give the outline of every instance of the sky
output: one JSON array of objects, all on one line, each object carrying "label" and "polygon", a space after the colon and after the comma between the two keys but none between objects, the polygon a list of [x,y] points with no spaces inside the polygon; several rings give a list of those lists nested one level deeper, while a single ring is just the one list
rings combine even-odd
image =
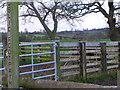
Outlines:
[{"label": "sky", "polygon": [[[70,24],[66,21],[64,20],[63,20],[58,23],[58,31],[62,31],[67,30],[67,31],[72,30],[81,30],[88,29],[92,29],[97,28],[95,29],[108,27],[108,24],[106,23],[107,21],[105,17],[104,19],[104,17],[101,13],[93,14],[95,13],[91,14],[90,14],[83,17],[81,19],[78,23],[78,21],[74,22],[75,24],[75,26],[68,25]],[[27,23],[25,24],[23,20],[20,18],[19,21],[19,31],[25,31],[26,28],[29,32],[40,31],[40,29],[43,30],[45,29],[43,27],[37,18],[32,18],[32,23]],[[5,24],[0,23],[0,28],[2,27],[6,27],[8,26],[4,23]],[[49,25],[50,28],[52,28],[52,25]]]},{"label": "sky", "polygon": [[[73,23],[75,23],[75,26],[70,26],[68,22],[64,20],[61,20],[58,25],[58,31],[62,31],[66,30],[70,31],[68,30],[74,30],[78,29],[76,30],[92,29],[97,28],[95,29],[108,27],[108,24],[106,23],[107,21],[105,17],[100,13],[95,14],[97,13],[91,13],[93,14],[89,14],[81,18],[81,19],[78,23],[77,21]],[[24,24],[22,19],[20,17],[19,20],[19,31],[25,31],[26,28],[29,32],[40,31],[40,29],[44,30],[44,29],[41,24],[37,18],[32,18],[31,21],[32,19],[32,23],[30,23]],[[0,28],[3,27],[7,27],[7,25],[2,23],[0,23]],[[50,28],[52,28],[52,25],[49,25]],[[106,7],[108,6],[104,5],[105,8],[107,9]]]},{"label": "sky", "polygon": [[[73,29],[73,30],[77,29],[78,30],[88,29],[101,28],[108,27],[107,23],[106,22],[106,18],[105,20],[104,16],[100,13],[96,14],[93,14],[87,15],[84,17],[78,22],[76,20],[75,25],[76,26],[70,26],[68,22],[64,20],[60,21],[58,25],[58,31],[61,31],[68,30],[68,31]],[[34,18],[34,22],[32,23],[27,24],[23,24],[23,23],[21,20],[19,23],[20,31],[24,31],[26,29],[31,32],[34,31],[40,31],[41,28],[43,30],[44,29],[41,24],[37,18]],[[50,28],[52,28],[52,25],[49,25]]]}]

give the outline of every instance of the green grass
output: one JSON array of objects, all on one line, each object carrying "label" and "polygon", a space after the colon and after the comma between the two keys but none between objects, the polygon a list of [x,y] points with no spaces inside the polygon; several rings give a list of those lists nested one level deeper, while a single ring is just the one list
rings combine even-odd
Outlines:
[{"label": "green grass", "polygon": [[77,42],[79,40],[71,39],[62,39],[64,40],[60,40],[60,42]]},{"label": "green grass", "polygon": [[34,34],[35,37],[42,37],[46,35]]},{"label": "green grass", "polygon": [[109,39],[101,39],[98,41],[112,41]]},{"label": "green grass", "polygon": [[[79,40],[69,39],[63,39],[58,41],[62,42],[77,42]],[[34,40],[36,41],[31,41],[34,42],[50,42],[52,40]]]},{"label": "green grass", "polygon": [[0,58],[0,66],[2,66],[2,60]]},{"label": "green grass", "polygon": [[[87,77],[87,80],[86,80],[82,77],[78,76],[74,78],[67,80],[68,81],[76,82],[81,83],[92,83],[96,81],[101,81],[110,77],[115,78],[117,76],[117,72],[108,72],[110,73],[99,74],[92,76]],[[107,84],[103,82],[101,85],[105,85]]]}]

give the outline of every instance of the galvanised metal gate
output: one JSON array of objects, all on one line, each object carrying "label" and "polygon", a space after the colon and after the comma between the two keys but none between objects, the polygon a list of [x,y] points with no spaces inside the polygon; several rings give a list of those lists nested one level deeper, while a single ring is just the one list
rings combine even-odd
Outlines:
[{"label": "galvanised metal gate", "polygon": [[0,43],[0,71],[4,70],[3,65],[3,58],[4,60],[3,53],[3,45],[4,44]]},{"label": "galvanised metal gate", "polygon": [[[54,76],[56,82],[58,78],[56,71],[57,73],[56,69],[57,71],[56,66],[56,49],[57,45],[56,42],[46,42],[44,43],[31,43],[19,44],[20,47],[24,46],[28,46],[32,48],[30,48],[31,52],[30,54],[22,54],[18,56],[22,57],[26,57],[30,56],[31,58],[31,64],[23,65],[22,65],[18,67],[23,68],[32,67],[32,71],[23,72],[19,73],[21,75],[32,74],[32,78],[34,79],[38,79],[43,78]],[[41,55],[46,55],[47,54],[53,54],[53,57],[54,61],[50,61],[41,63],[34,63],[34,56]],[[34,53],[33,49],[35,48],[33,47],[37,45],[52,45],[53,47],[53,51],[49,52],[38,53]],[[34,74],[34,73],[48,71],[50,70],[54,70],[54,73],[49,75],[37,76],[37,78]],[[54,64],[54,67],[45,69],[35,70],[34,67],[40,65],[38,66],[43,65],[48,65],[49,64]],[[2,71],[6,68],[1,67],[0,66],[0,71]],[[4,49],[1,47],[4,45],[0,44],[0,49]],[[3,56],[0,56],[0,60],[3,59]]]},{"label": "galvanised metal gate", "polygon": [[3,45],[4,44],[0,43],[0,89],[2,89],[2,84],[1,86],[2,82],[2,71],[4,70],[3,65],[3,58],[4,60],[3,55]]}]

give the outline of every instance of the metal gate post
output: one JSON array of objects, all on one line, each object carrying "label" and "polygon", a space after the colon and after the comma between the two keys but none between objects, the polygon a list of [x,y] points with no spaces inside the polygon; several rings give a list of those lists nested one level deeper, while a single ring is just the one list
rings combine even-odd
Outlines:
[{"label": "metal gate post", "polygon": [[55,68],[55,81],[61,80],[60,79],[60,53],[59,55],[60,51],[59,49],[60,49],[59,45],[59,41],[57,40],[55,40],[51,41],[56,43],[54,46],[54,54]]},{"label": "metal gate post", "polygon": [[[32,55],[31,57],[32,68],[32,72],[33,70],[34,71],[34,65],[33,67],[34,63],[34,56]],[[33,45],[31,45],[31,55],[32,53],[33,55]],[[34,72],[33,72],[32,73],[32,78],[34,78]]]}]

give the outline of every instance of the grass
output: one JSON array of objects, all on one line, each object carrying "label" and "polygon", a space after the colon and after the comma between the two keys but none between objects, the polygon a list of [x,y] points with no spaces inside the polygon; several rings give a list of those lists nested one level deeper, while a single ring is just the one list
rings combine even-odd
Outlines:
[{"label": "grass", "polygon": [[60,42],[77,42],[79,40],[71,39],[64,39],[60,40]]},{"label": "grass", "polygon": [[[62,42],[77,42],[79,40],[69,39],[63,39],[58,41]],[[34,40],[36,41],[31,41],[34,42],[50,42],[52,40]]]},{"label": "grass", "polygon": [[[111,77],[112,78],[116,78],[117,74],[117,72],[108,72],[110,73],[99,74],[92,76],[87,77],[87,79],[85,79],[82,77],[78,76],[74,78],[67,80],[68,81],[76,82],[81,83],[92,83],[97,81],[98,82],[106,79]],[[100,84],[102,85],[108,85],[104,82],[102,83]]]},{"label": "grass", "polygon": [[109,39],[101,39],[98,41],[112,41]]},{"label": "grass", "polygon": [[35,37],[42,37],[46,35],[34,34]]},{"label": "grass", "polygon": [[[70,39],[63,39],[58,41],[62,42],[78,42],[80,40]],[[50,42],[52,40],[34,40],[36,41],[31,41],[34,42]],[[98,41],[112,41],[109,39],[101,39]],[[85,41],[87,40],[83,40],[81,41]]]},{"label": "grass", "polygon": [[1,67],[3,62],[2,61],[0,58],[0,67]]}]

